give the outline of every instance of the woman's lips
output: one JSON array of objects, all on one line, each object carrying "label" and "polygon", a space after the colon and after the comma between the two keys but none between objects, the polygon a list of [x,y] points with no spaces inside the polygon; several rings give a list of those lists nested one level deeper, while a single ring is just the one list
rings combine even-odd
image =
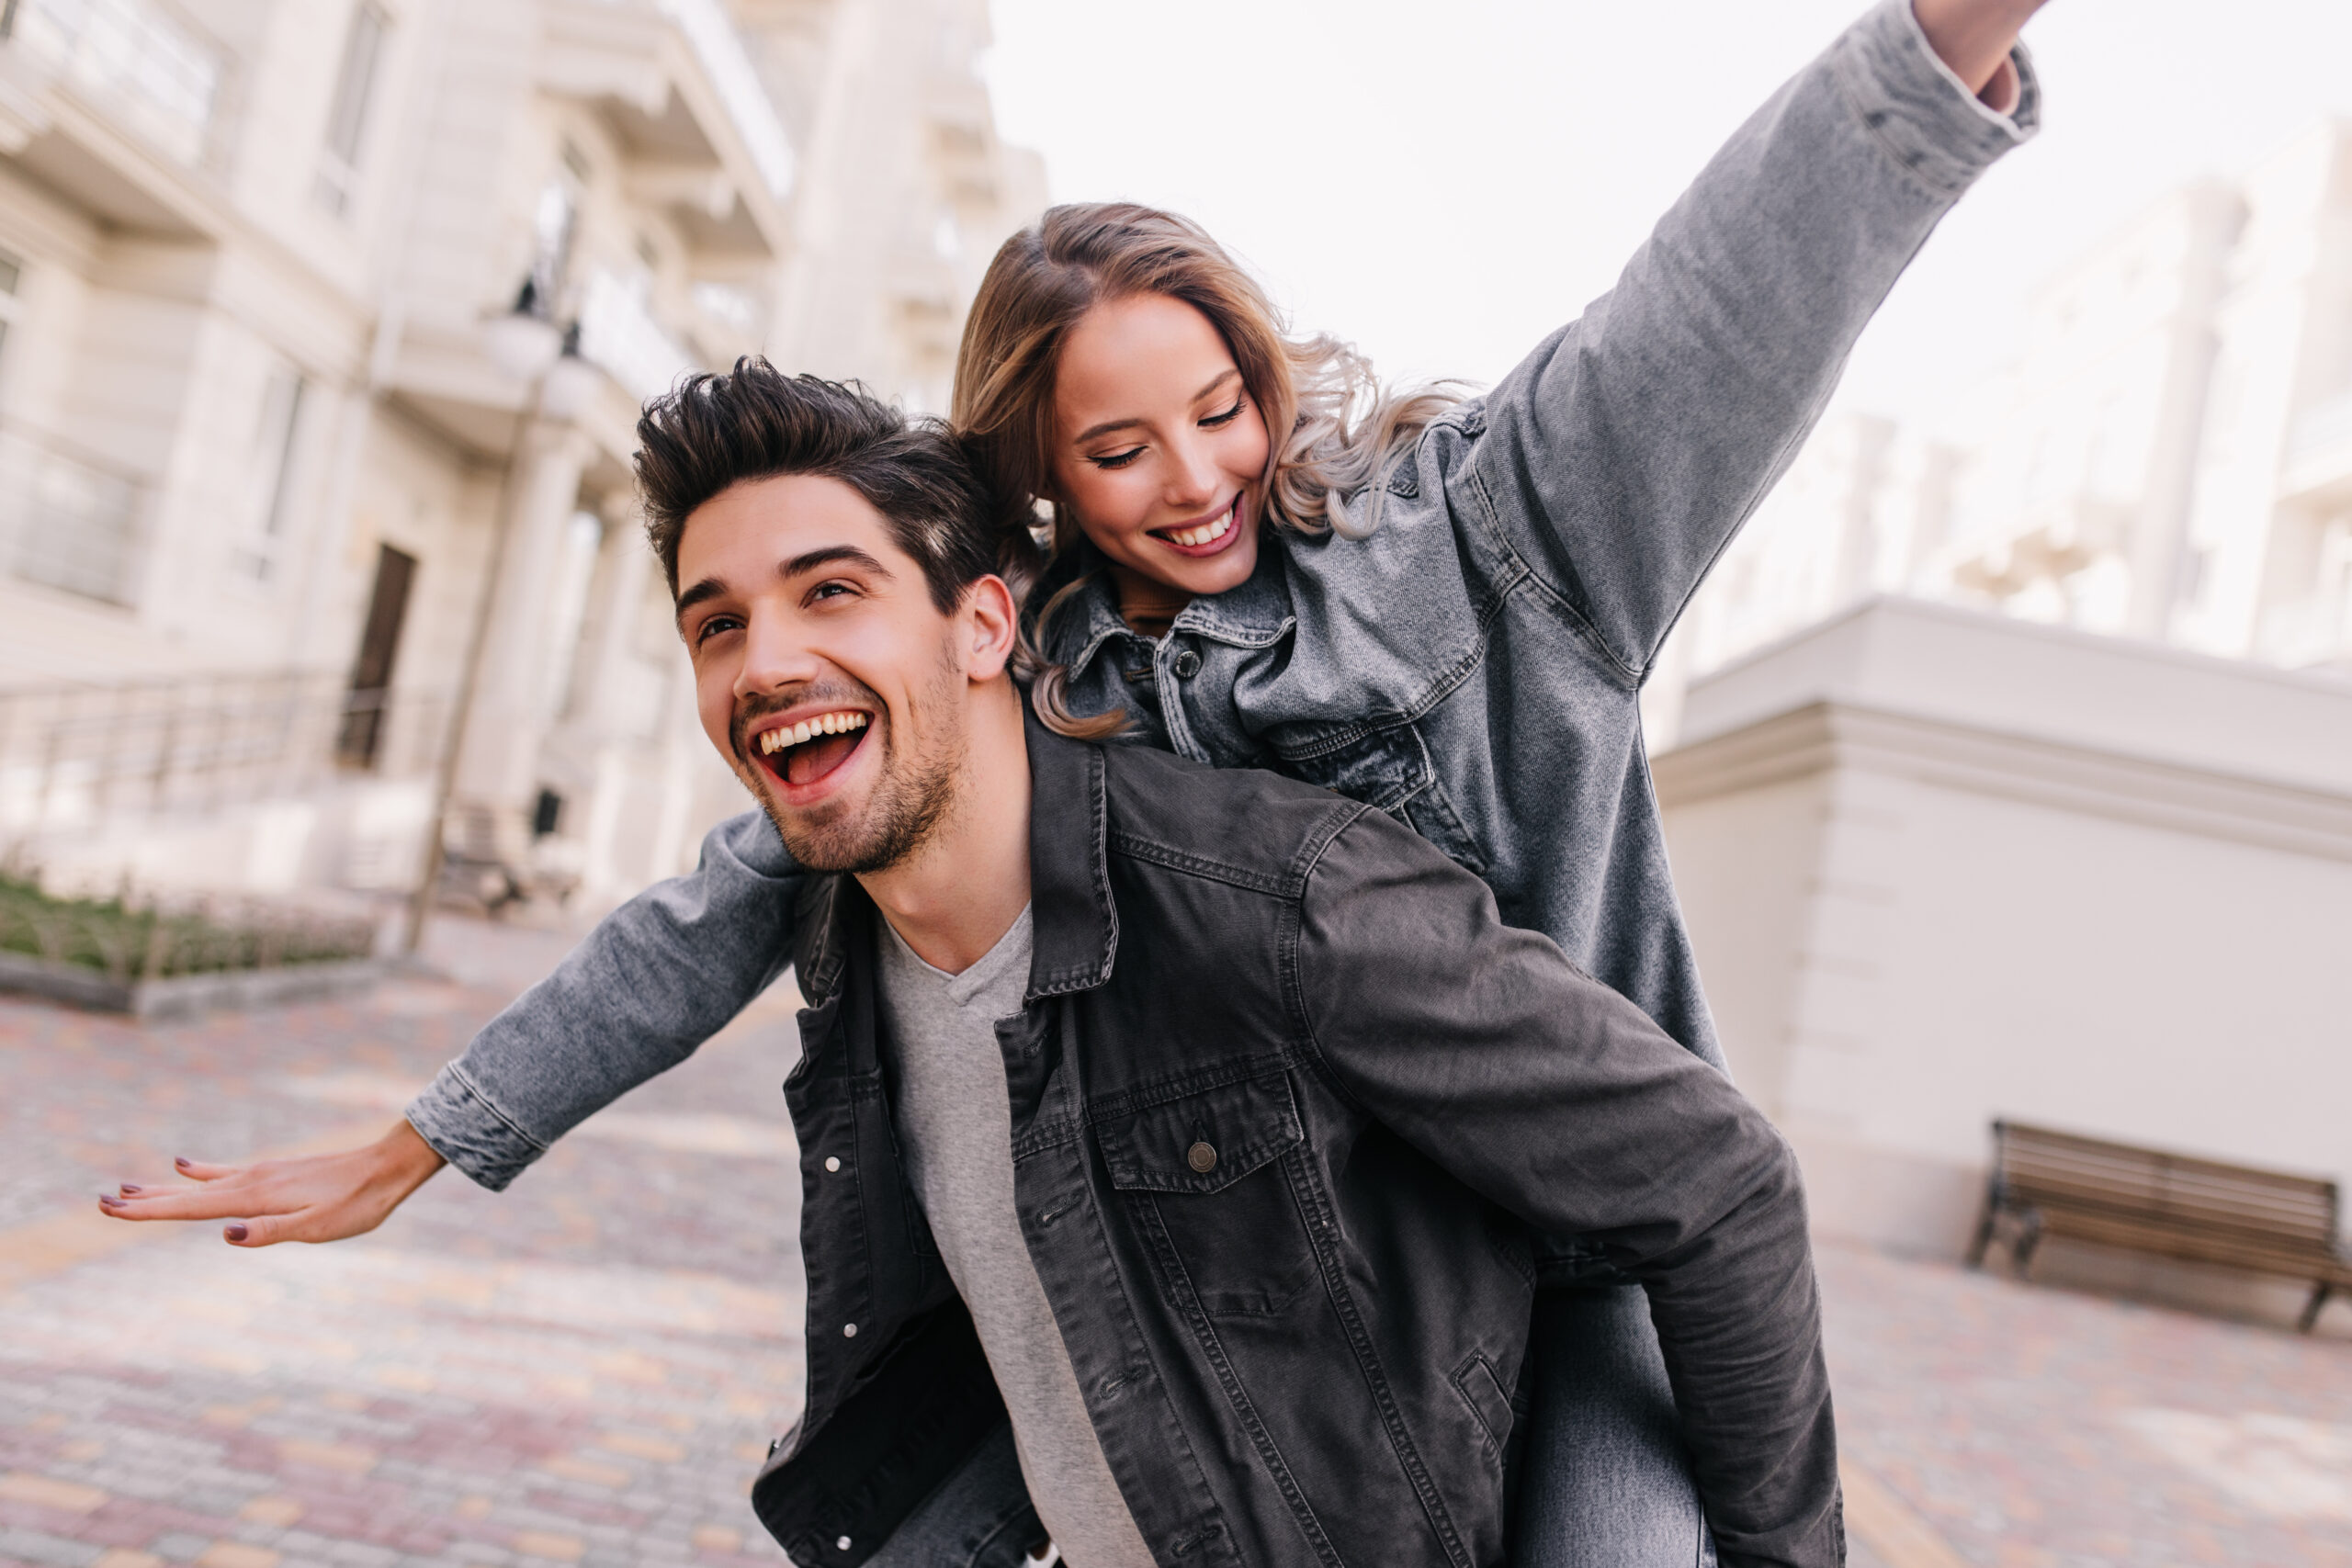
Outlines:
[{"label": "woman's lips", "polygon": [[1194,558],[1212,556],[1229,547],[1240,538],[1243,498],[1238,494],[1226,511],[1206,523],[1171,529],[1149,531],[1151,536],[1181,554]]}]

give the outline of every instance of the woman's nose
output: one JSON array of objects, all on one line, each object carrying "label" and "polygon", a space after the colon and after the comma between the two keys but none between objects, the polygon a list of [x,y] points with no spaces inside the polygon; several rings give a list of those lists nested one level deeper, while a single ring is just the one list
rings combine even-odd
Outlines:
[{"label": "woman's nose", "polygon": [[1218,485],[1218,470],[1204,444],[1194,439],[1177,443],[1171,448],[1165,499],[1173,506],[1203,505],[1215,497]]}]

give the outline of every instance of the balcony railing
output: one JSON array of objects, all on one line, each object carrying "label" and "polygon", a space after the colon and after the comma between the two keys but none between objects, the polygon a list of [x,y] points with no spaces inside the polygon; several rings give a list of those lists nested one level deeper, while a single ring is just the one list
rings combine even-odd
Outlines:
[{"label": "balcony railing", "polygon": [[130,604],[137,590],[152,491],[139,477],[73,450],[51,437],[17,427],[0,426],[0,572],[113,604]]},{"label": "balcony railing", "polygon": [[707,73],[764,182],[779,199],[788,194],[794,178],[795,160],[788,138],[737,30],[718,0],[659,0],[660,8],[681,29]]},{"label": "balcony railing", "polygon": [[614,275],[600,267],[590,273],[582,299],[580,319],[580,355],[608,372],[640,402],[668,391],[681,375],[700,367],[692,355],[654,319],[638,293]]},{"label": "balcony railing", "polygon": [[0,691],[0,842],[32,833],[72,829],[130,817],[203,813],[255,801],[301,796],[342,773],[363,771],[385,776],[418,776],[433,766],[444,740],[448,709],[446,697],[350,691],[340,675],[288,672],[119,684]]},{"label": "balcony railing", "polygon": [[207,161],[226,71],[224,51],[154,0],[6,0],[0,11],[0,38],[38,61],[50,72],[179,163],[193,166]]}]

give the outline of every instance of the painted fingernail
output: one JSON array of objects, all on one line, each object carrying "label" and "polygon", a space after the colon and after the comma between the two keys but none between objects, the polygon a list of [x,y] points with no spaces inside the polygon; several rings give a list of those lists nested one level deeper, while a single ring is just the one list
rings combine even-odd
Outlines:
[{"label": "painted fingernail", "polygon": [[125,1183],[120,1185],[119,1190],[122,1195],[127,1196],[138,1194],[143,1190],[140,1185]]},{"label": "painted fingernail", "polygon": [[174,1163],[175,1167],[185,1168],[192,1163],[187,1156],[175,1156]]},{"label": "painted fingernail", "polygon": [[232,1242],[241,1242],[246,1239],[248,1235],[248,1227],[242,1224],[228,1225],[224,1231],[225,1238]]}]

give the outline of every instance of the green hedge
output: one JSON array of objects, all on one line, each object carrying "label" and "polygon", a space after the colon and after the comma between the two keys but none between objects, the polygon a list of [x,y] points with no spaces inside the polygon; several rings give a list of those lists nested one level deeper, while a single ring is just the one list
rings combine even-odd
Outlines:
[{"label": "green hedge", "polygon": [[0,949],[100,971],[119,981],[356,959],[372,953],[376,931],[368,920],[292,910],[245,909],[231,914],[197,910],[172,910],[114,900],[61,898],[46,894],[31,880],[0,872]]}]

